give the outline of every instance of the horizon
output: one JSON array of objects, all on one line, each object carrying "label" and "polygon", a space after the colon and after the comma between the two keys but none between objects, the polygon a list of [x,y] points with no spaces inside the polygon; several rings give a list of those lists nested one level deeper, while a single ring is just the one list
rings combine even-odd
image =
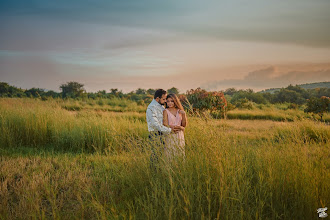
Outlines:
[{"label": "horizon", "polygon": [[[104,89],[102,89],[95,91],[88,91],[84,88],[84,84],[83,87],[86,93],[97,93],[97,92],[105,90],[108,93],[110,93],[110,89],[117,89],[125,94],[132,92],[134,92],[138,89],[146,89],[144,90],[153,89],[162,89],[166,90],[166,91],[174,87],[168,88],[137,88],[128,92],[125,92],[123,91],[119,88],[109,88],[108,90]],[[315,84],[326,83],[330,83],[330,81],[324,81],[320,82],[309,83],[299,84],[289,84],[283,87],[265,88],[267,89],[259,90],[253,90],[253,92],[259,92],[276,89],[286,88],[291,85],[294,86],[298,86]],[[58,90],[53,90],[41,87],[38,87],[24,88],[13,85],[7,82],[4,82],[0,81],[0,83],[8,83],[10,87],[11,86],[24,90],[28,90],[33,88],[40,89],[44,90],[45,92],[49,91],[53,91],[59,93],[61,93],[60,89]],[[220,90],[206,90],[209,91],[225,91],[232,88],[236,89],[237,91],[241,89],[239,89],[234,87],[231,87]],[[180,90],[179,89],[179,94],[185,94],[189,89],[184,92]],[[252,88],[248,88],[247,89],[243,89],[243,90],[247,90]],[[196,88],[190,88],[193,89],[198,89]],[[83,83],[77,82],[81,84]],[[78,81],[73,81],[76,82]]]},{"label": "horizon", "polygon": [[199,87],[208,90],[223,90],[224,88],[251,89],[259,91],[272,87],[284,87],[290,84],[300,84],[330,81],[330,31],[328,27],[330,19],[330,2],[325,0],[311,2],[306,0],[294,0],[289,3],[272,0],[265,2],[260,0],[231,2],[226,0],[208,2],[183,0],[179,2],[171,0],[159,2],[149,0],[135,1],[130,0],[118,1],[99,0],[92,3],[85,0],[67,2],[62,0],[54,2],[48,0],[42,1],[33,0],[28,3],[22,0],[14,1],[0,1],[0,80],[22,88],[45,87],[50,90],[59,91],[59,85],[71,81],[80,81],[88,91],[108,90],[112,88],[120,88],[126,93],[141,88],[168,88],[175,87],[182,91]]}]

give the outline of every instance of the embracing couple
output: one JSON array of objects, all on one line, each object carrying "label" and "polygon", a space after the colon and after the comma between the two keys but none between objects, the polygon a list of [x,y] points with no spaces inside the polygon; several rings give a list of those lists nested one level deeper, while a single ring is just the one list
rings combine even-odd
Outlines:
[{"label": "embracing couple", "polygon": [[186,114],[178,97],[174,94],[168,94],[164,89],[158,89],[155,93],[154,98],[147,108],[146,115],[147,122],[148,126],[149,136],[150,141],[152,141],[152,151],[151,160],[152,164],[156,161],[158,161],[159,156],[164,154],[166,160],[170,160],[176,157],[184,157],[185,153],[184,146],[185,148],[184,131],[187,124],[187,119]]}]

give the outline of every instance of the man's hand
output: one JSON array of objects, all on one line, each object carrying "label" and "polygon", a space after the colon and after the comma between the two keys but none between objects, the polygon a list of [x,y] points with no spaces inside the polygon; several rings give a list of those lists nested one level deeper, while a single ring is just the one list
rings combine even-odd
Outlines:
[{"label": "man's hand", "polygon": [[177,133],[176,129],[174,128],[177,126],[170,125],[169,126],[171,129],[171,133]]}]

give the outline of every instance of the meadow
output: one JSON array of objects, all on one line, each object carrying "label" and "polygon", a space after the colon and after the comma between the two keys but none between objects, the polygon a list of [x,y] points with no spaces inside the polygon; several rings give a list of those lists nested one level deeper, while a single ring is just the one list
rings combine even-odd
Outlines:
[{"label": "meadow", "polygon": [[189,124],[185,131],[186,145],[186,158],[169,164],[161,158],[158,170],[150,169],[150,154],[152,145],[149,141],[145,113],[146,105],[139,105],[134,102],[115,99],[111,100],[53,100],[0,98],[0,219],[245,219],[319,219],[316,210],[330,205],[330,128],[327,123],[313,120],[299,109],[294,110],[272,106],[264,106],[254,110],[235,110],[229,112],[226,120],[201,117],[188,111]]}]

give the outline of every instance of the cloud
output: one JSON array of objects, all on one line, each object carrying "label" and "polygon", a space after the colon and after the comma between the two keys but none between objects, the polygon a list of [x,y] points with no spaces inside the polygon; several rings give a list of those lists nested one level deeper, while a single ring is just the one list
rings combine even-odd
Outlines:
[{"label": "cloud", "polygon": [[[72,24],[71,28],[76,29],[81,23],[93,25],[130,27],[166,31],[183,34],[188,38],[192,36],[198,36],[214,38],[222,40],[230,40],[258,42],[272,42],[305,45],[315,47],[330,47],[330,30],[328,26],[330,19],[329,10],[330,4],[328,0],[311,1],[307,0],[292,0],[289,5],[284,1],[271,1],[253,0],[247,5],[245,0],[231,1],[211,1],[206,4],[202,1],[194,0],[184,0],[180,1],[170,0],[165,1],[143,0],[124,0],[120,1],[110,0],[99,0],[92,3],[86,0],[77,0],[69,1],[60,0],[55,2],[50,0],[38,1],[29,1],[20,0],[16,1],[0,1],[0,32],[5,33],[10,31],[9,35],[13,36],[16,31],[1,28],[14,19],[18,19],[21,24],[32,18],[47,22],[54,30],[53,34],[58,34],[62,26],[68,23]],[[77,31],[78,38],[83,38],[85,34]],[[137,43],[148,43],[140,39]],[[21,26],[14,26],[14,29],[21,29]],[[51,21],[57,21],[58,25],[54,25]],[[34,30],[38,28],[36,24]]]},{"label": "cloud", "polygon": [[270,67],[250,72],[242,79],[230,79],[211,82],[202,85],[203,88],[210,90],[223,90],[232,87],[240,89],[252,88],[253,89],[260,90],[268,88],[286,87],[290,84],[298,84],[318,82],[326,81],[330,81],[330,69],[322,69],[311,71],[292,71],[280,73],[275,66],[270,66]]},{"label": "cloud", "polygon": [[84,84],[87,91],[96,91],[104,89],[117,88],[121,89],[125,92],[128,92],[139,87],[161,87],[165,81],[172,82],[169,78],[164,77],[170,72],[175,72],[174,66],[177,65],[165,57],[155,57],[139,51],[128,51],[120,53],[114,53],[102,50],[77,50],[73,52],[51,52],[38,52],[0,51],[0,80],[22,88],[29,88],[36,87],[50,89],[57,91],[59,90],[59,85],[68,81],[77,81]]}]

